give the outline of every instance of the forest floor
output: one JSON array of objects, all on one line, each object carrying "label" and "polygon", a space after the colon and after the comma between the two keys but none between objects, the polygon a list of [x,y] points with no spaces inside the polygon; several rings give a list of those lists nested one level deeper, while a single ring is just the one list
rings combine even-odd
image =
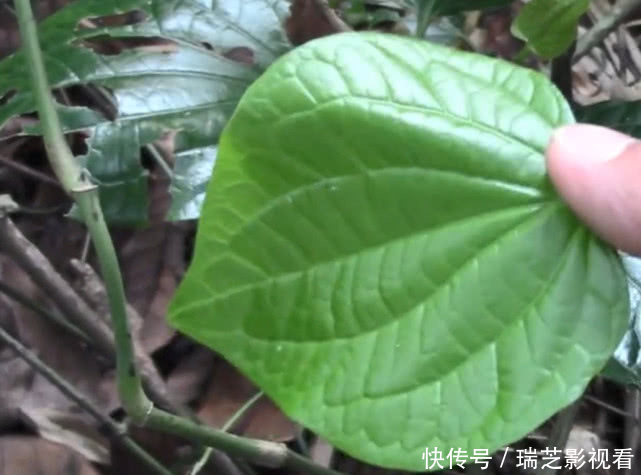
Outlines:
[{"label": "forest floor", "polygon": [[[59,324],[60,306],[53,303],[52,290],[43,287],[16,253],[33,254],[46,279],[61,277],[70,290],[90,307],[93,317],[106,321],[107,313],[103,284],[93,271],[97,264],[84,227],[65,216],[71,204],[49,168],[41,138],[11,133],[34,123],[34,116],[15,117],[0,133],[0,194],[9,194],[20,207],[10,218],[25,239],[18,251],[0,243],[0,325],[38,354],[40,358],[91,399],[102,412],[120,420],[124,416],[117,396],[112,365],[74,329]],[[205,423],[221,428],[259,390],[215,353],[174,332],[165,322],[167,307],[189,263],[197,223],[193,221],[169,222],[163,220],[170,203],[167,177],[153,160],[142,160],[148,172],[149,225],[141,228],[112,226],[112,232],[121,264],[128,301],[135,319],[135,339],[160,387],[172,404],[189,407]],[[97,473],[148,474],[135,458],[103,434],[98,423],[0,342],[0,474],[92,475]],[[641,100],[641,52],[639,44],[641,10],[630,16],[599,45],[573,65],[570,81],[575,101],[583,105],[610,99]],[[638,455],[640,444],[641,397],[639,391],[597,377],[575,408],[567,448],[588,450],[630,448]],[[230,429],[233,433],[282,442],[311,455],[317,462],[356,475],[401,473],[367,466],[341,454],[294,423],[266,398],[261,396]],[[408,26],[380,13],[395,2],[372,1],[367,11],[349,17],[320,10],[316,1],[296,1],[286,29],[296,45],[342,28],[379,29],[403,33]],[[466,14],[460,26],[467,48],[510,60],[518,54],[524,45],[510,34],[510,24],[521,5],[518,1],[511,7]],[[531,450],[544,459],[558,415],[527,437],[494,455],[494,467],[481,473],[500,475],[540,473],[517,465],[517,451]],[[147,430],[133,429],[132,436],[162,462],[184,474],[201,453],[183,441]],[[0,59],[12,53],[20,44],[15,18],[8,2],[0,1]],[[241,467],[221,454],[215,454],[200,474],[286,473],[280,470]],[[553,473],[604,474],[641,474],[641,463],[631,470],[592,468],[589,463],[581,470],[570,472],[558,470]],[[39,18],[44,18],[69,3],[64,0],[33,1]],[[581,35],[608,10],[608,2],[596,2],[581,26]],[[82,90],[65,91],[72,100],[83,104]],[[171,164],[171,145],[159,143],[158,148]],[[528,67],[544,70],[550,66],[527,58]],[[82,149],[82,138],[70,137],[76,149]],[[442,473],[463,473],[454,469]]]}]

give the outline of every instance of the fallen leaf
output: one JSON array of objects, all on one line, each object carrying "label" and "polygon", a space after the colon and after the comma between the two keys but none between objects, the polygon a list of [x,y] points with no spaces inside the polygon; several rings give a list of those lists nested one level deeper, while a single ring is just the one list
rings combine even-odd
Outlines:
[{"label": "fallen leaf", "polygon": [[67,447],[40,438],[24,436],[6,436],[0,438],[0,473],[8,475],[100,475],[90,463],[80,455]]},{"label": "fallen leaf", "polygon": [[[80,338],[67,332],[57,324],[4,296],[2,301],[10,306],[11,313],[2,326],[13,330],[14,336],[35,353],[38,357],[75,387],[82,394],[107,414],[117,399],[113,376],[106,376],[96,357]],[[80,440],[85,437],[89,427],[94,427],[96,421],[41,375],[30,368],[22,359],[7,348],[1,352],[0,368],[0,406],[17,411],[26,416],[42,436],[77,449]],[[24,272],[4,256],[0,255],[0,278],[33,302],[51,312],[56,312],[55,308],[45,297]],[[64,419],[63,414],[72,415],[75,422],[64,431],[51,429],[55,425],[60,426],[60,420]],[[102,455],[96,455],[101,451],[96,449],[92,459],[104,459],[106,451],[102,449]],[[55,419],[47,420],[47,415],[56,414]]]},{"label": "fallen leaf", "polygon": [[120,248],[120,259],[122,263],[122,270],[128,301],[138,312],[142,319],[140,338],[143,348],[147,353],[152,353],[166,344],[176,333],[166,323],[166,313],[169,302],[184,271],[184,249],[185,225],[162,222],[170,205],[170,199],[168,191],[169,179],[159,171],[150,174],[150,214],[149,218],[151,225],[144,229],[133,231]]},{"label": "fallen leaf", "polygon": [[290,16],[285,23],[285,29],[289,39],[293,44],[298,46],[310,40],[336,33],[339,31],[334,25],[332,25],[315,0],[294,0],[291,5],[290,10]]},{"label": "fallen leaf", "polygon": [[[190,448],[184,440],[172,435],[149,429],[133,426],[129,428],[129,436],[149,453],[154,455],[155,459],[168,468],[173,468],[172,473],[181,474],[187,473],[187,469],[191,466]],[[157,472],[151,470],[118,441],[112,441],[111,450],[111,465],[110,470],[111,474],[157,475]]]},{"label": "fallen leaf", "polygon": [[510,29],[513,19],[518,11],[513,7],[509,8],[507,7],[482,15],[480,25],[487,33],[484,37],[485,40],[481,47],[482,51],[487,53],[494,54],[501,58],[510,59],[514,57],[520,50],[523,46],[523,42],[513,36]]},{"label": "fallen leaf", "polygon": [[108,465],[110,461],[108,439],[101,435],[94,424],[88,424],[85,418],[67,411],[60,411],[53,409],[30,407],[22,407],[21,412],[26,422],[33,427],[40,436],[49,441],[59,443],[71,448],[92,462]]},{"label": "fallen leaf", "polygon": [[[198,415],[204,423],[220,428],[249,400],[259,392],[257,388],[226,361],[218,359],[214,367],[213,375],[205,396],[199,406]],[[248,437],[283,442],[292,440],[300,430],[299,426],[288,418],[264,395],[258,400],[232,428],[232,432],[238,433]]]},{"label": "fallen leaf", "polygon": [[208,377],[213,369],[216,358],[215,353],[204,347],[198,346],[192,353],[182,359],[169,375],[167,379],[167,388],[170,393],[176,396],[177,402],[185,405],[193,402],[201,395]]}]

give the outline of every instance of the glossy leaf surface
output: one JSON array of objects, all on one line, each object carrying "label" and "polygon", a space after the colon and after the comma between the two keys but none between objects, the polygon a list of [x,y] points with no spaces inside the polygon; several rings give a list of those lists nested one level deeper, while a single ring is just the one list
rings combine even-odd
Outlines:
[{"label": "glossy leaf surface", "polygon": [[[147,173],[141,162],[141,149],[170,131],[175,132],[175,148],[178,171],[172,184],[173,203],[168,219],[192,219],[198,217],[202,200],[202,172],[211,165],[219,135],[244,91],[273,60],[290,48],[281,24],[288,14],[289,0],[218,0],[211,2],[192,0],[173,2],[162,0],[82,0],[73,3],[39,24],[39,33],[49,80],[53,88],[90,85],[100,88],[83,96],[100,96],[98,103],[114,102],[115,117],[108,117],[89,108],[60,105],[61,118],[67,132],[87,130],[90,135],[87,154],[80,158],[99,183],[105,215],[110,221],[124,224],[143,223],[147,217]],[[35,108],[23,55],[19,52],[0,63],[0,97],[12,89],[15,93],[0,109],[0,128],[11,116],[32,112]],[[128,25],[104,26],[101,17],[133,11],[137,18]],[[115,41],[127,45],[120,54],[99,53]],[[205,164],[184,163],[204,157]],[[194,176],[184,174],[196,171]]]},{"label": "glossy leaf surface", "polygon": [[527,42],[529,47],[536,53],[544,58],[553,58],[565,52],[576,38],[578,21],[581,16],[586,12],[589,6],[590,0],[532,0],[523,7],[512,26],[512,33],[517,37]]},{"label": "glossy leaf surface", "polygon": [[355,457],[380,465],[415,470],[425,469],[421,454],[426,447],[493,450],[519,438],[579,396],[592,376],[602,368],[626,329],[629,300],[620,259],[580,224],[557,197],[545,174],[543,152],[553,129],[574,119],[561,94],[541,75],[491,58],[460,52],[412,39],[372,33],[336,35],[308,43],[277,61],[245,94],[223,135],[201,218],[193,263],[171,306],[170,321],[176,328],[220,352],[256,382],[285,412]]}]

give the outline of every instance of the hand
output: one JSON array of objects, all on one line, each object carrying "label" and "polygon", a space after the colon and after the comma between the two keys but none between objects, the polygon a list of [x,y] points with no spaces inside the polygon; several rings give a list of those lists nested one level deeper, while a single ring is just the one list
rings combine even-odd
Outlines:
[{"label": "hand", "polygon": [[641,256],[641,141],[607,128],[591,125],[578,124],[562,127],[555,132],[546,152],[546,159],[548,172],[560,195],[583,221],[598,235],[618,249]]}]

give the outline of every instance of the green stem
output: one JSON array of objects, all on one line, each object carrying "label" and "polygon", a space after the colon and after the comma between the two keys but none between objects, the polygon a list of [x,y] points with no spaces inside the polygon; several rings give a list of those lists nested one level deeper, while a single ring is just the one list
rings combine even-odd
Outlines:
[{"label": "green stem", "polygon": [[117,440],[128,450],[137,457],[155,473],[162,475],[172,475],[172,473],[162,465],[127,435],[119,425],[103,413],[90,400],[80,393],[69,383],[43,362],[21,343],[0,327],[0,339],[33,368],[66,396],[77,404],[92,416],[103,426],[110,437]]},{"label": "green stem", "polygon": [[187,419],[179,417],[161,410],[153,409],[145,420],[145,426],[176,435],[192,441],[217,448],[231,456],[242,458],[261,466],[272,468],[285,467],[294,470],[299,470],[303,473],[311,475],[342,475],[341,473],[315,464],[310,460],[288,449],[285,444],[242,437],[200,425]]},{"label": "green stem", "polygon": [[43,60],[37,37],[37,28],[29,2],[25,0],[15,0],[15,7],[22,39],[22,45],[25,51],[24,60],[31,74],[32,86],[36,100],[47,151],[50,158],[51,165],[66,192],[87,186],[87,182],[81,178],[80,168],[76,165],[72,154],[65,140],[56,110],[49,89]]},{"label": "green stem", "polygon": [[513,59],[513,62],[519,64],[523,64],[531,52],[531,51],[528,45],[527,44],[523,46],[523,47],[515,56]]},{"label": "green stem", "polygon": [[247,412],[264,394],[262,391],[260,391],[242,405],[225,423],[222,427],[221,430],[225,432],[229,431]]},{"label": "green stem", "polygon": [[102,213],[97,188],[91,181],[88,173],[78,166],[65,139],[48,85],[45,68],[38,40],[36,23],[28,0],[16,0],[15,4],[25,55],[25,59],[28,63],[46,148],[51,165],[63,188],[75,201],[92,238],[108,293],[108,297],[111,310],[117,357],[116,367],[118,390],[127,411],[134,420],[140,420],[152,409],[153,405],[143,392],[140,377],[135,364],[134,354],[126,312],[126,301],[119,266],[111,238]]},{"label": "green stem", "polygon": [[134,423],[177,435],[197,443],[218,448],[230,455],[251,460],[262,465],[275,468],[284,467],[300,470],[311,475],[340,475],[340,473],[315,464],[310,460],[291,451],[283,444],[235,436],[216,429],[204,427],[192,421],[155,408],[144,392],[136,365],[126,309],[126,301],[117,256],[102,212],[96,187],[91,181],[87,172],[78,166],[65,140],[49,89],[41,51],[38,43],[37,30],[29,0],[16,0],[15,4],[25,56],[25,60],[29,62],[33,90],[42,126],[45,144],[52,167],[65,190],[75,201],[92,238],[107,291],[116,343],[118,389],[124,407]]},{"label": "green stem", "polygon": [[73,193],[74,198],[80,212],[84,219],[92,239],[107,293],[109,304],[116,346],[116,372],[119,394],[128,413],[134,421],[142,421],[153,408],[153,404],[147,397],[143,390],[141,379],[136,365],[126,308],[126,299],[116,253],[100,206],[97,189],[93,188],[85,191]]},{"label": "green stem", "polygon": [[416,36],[423,39],[432,20],[432,16],[436,0],[419,0],[417,4],[417,19]]},{"label": "green stem", "polygon": [[[244,416],[251,407],[263,396],[263,392],[259,390],[259,392],[243,404],[225,423],[222,427],[221,430],[225,432],[229,431],[240,418]],[[205,450],[199,461],[195,464],[189,474],[190,475],[197,475],[207,463],[212,452],[211,446],[205,449]]]}]

